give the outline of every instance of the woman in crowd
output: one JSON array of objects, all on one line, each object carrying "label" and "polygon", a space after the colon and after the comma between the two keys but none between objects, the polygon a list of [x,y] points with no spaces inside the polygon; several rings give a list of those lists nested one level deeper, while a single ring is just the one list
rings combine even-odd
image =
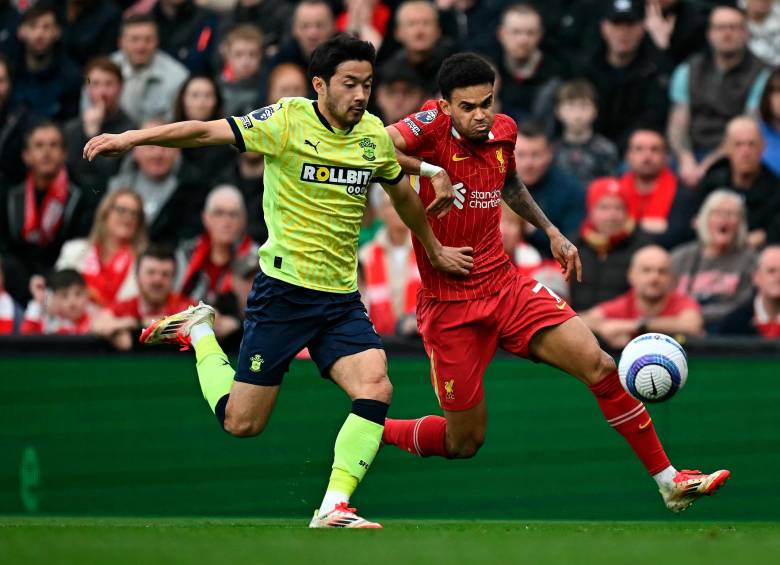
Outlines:
[{"label": "woman in crowd", "polygon": [[[182,85],[174,104],[174,121],[194,120],[205,121],[215,120],[224,117],[222,96],[218,84],[215,79],[207,75],[191,75]],[[237,157],[237,152],[228,145],[217,145],[212,147],[190,148],[182,150],[182,166],[189,169],[198,170],[202,178],[213,179],[226,174],[227,170]]]},{"label": "woman in crowd", "polygon": [[697,241],[684,244],[675,249],[672,255],[673,269],[678,278],[678,290],[693,296],[701,306],[707,333],[717,333],[721,322],[739,305],[749,298],[752,292],[751,277],[756,261],[756,252],[747,244],[747,223],[744,202],[739,195],[729,190],[716,190],[706,198],[695,220]]},{"label": "woman in crowd", "polygon": [[133,298],[137,293],[137,288],[134,265],[136,258],[148,242],[141,198],[134,192],[128,189],[120,189],[105,195],[96,213],[92,229],[88,238],[70,240],[64,244],[56,264],[56,270],[74,269],[80,272],[86,283],[91,301],[97,305],[108,307],[117,302]]},{"label": "woman in crowd", "polygon": [[780,175],[780,69],[775,69],[769,77],[764,88],[759,107],[761,132],[766,144],[763,156],[763,161],[776,175]]}]

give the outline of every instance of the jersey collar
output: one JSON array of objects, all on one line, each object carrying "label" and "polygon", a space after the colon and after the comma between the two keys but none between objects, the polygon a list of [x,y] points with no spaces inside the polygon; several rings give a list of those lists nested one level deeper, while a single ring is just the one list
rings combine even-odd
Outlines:
[{"label": "jersey collar", "polygon": [[[452,136],[456,139],[460,140],[461,136],[454,127],[452,125],[451,130]],[[491,130],[488,137],[489,140],[493,140],[495,136]]]},{"label": "jersey collar", "polygon": [[352,125],[348,130],[335,130],[324,116],[320,111],[316,100],[312,100],[312,105],[315,113],[317,117],[323,126],[333,133],[342,133],[345,135],[350,133],[354,128]]}]

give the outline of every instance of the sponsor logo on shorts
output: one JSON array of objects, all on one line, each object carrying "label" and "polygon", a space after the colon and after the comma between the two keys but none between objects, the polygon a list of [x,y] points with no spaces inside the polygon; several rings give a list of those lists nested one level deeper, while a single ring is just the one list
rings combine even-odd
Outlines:
[{"label": "sponsor logo on shorts", "polygon": [[438,114],[438,110],[427,110],[429,111],[420,112],[415,115],[415,119],[425,124],[429,124],[434,121],[434,120]]},{"label": "sponsor logo on shorts", "polygon": [[414,136],[419,136],[421,132],[421,130],[417,124],[412,120],[409,118],[404,118],[403,122],[410,130]]},{"label": "sponsor logo on shorts", "polygon": [[354,195],[365,195],[372,175],[372,171],[368,169],[345,167],[307,163],[303,163],[301,171],[300,180],[320,184],[328,184],[340,186],[345,186],[347,194]]},{"label": "sponsor logo on shorts", "polygon": [[444,381],[444,386],[446,398],[448,400],[455,400],[454,387],[454,383],[455,383],[454,379]]},{"label": "sponsor logo on shorts", "polygon": [[264,363],[263,357],[259,354],[255,354],[250,357],[250,371],[258,373],[262,370],[262,366]]}]

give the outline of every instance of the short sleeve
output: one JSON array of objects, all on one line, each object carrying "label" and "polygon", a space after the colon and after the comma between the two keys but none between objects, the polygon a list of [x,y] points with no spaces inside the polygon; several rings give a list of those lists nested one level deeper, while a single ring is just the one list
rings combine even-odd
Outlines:
[{"label": "short sleeve", "polygon": [[390,136],[384,128],[380,125],[379,129],[378,144],[376,158],[376,166],[373,174],[372,181],[387,184],[397,184],[403,177],[404,173],[397,159],[394,145]]},{"label": "short sleeve", "polygon": [[392,125],[401,133],[407,145],[406,152],[410,155],[419,156],[434,144],[437,137],[435,134],[439,127],[439,123],[437,119],[440,111],[436,106],[429,108],[429,104],[425,104],[422,111],[410,115]]},{"label": "short sleeve", "polygon": [[674,70],[670,84],[669,97],[673,104],[681,104],[686,105],[690,103],[689,90],[689,81],[690,67],[688,63],[682,63]]},{"label": "short sleeve", "polygon": [[227,118],[235,137],[235,145],[241,151],[257,152],[267,155],[279,155],[287,142],[288,132],[288,114],[290,110],[290,103],[288,99],[281,99],[278,103],[255,110],[244,116]]}]

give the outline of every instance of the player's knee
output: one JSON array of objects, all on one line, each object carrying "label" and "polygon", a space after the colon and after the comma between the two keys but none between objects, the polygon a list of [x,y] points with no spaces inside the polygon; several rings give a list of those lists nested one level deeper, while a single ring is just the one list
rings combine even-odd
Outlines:
[{"label": "player's knee", "polygon": [[378,371],[374,373],[366,375],[362,381],[360,387],[360,391],[357,393],[356,398],[363,398],[375,400],[390,404],[393,392],[393,387],[386,372],[382,371]]},{"label": "player's knee", "polygon": [[586,379],[591,386],[601,381],[616,370],[616,365],[612,357],[602,350],[599,350],[598,354],[591,364],[591,368],[586,375]]},{"label": "player's knee", "polygon": [[265,423],[257,420],[238,418],[227,415],[225,419],[224,426],[225,431],[236,437],[242,438],[247,437],[253,437],[261,434],[265,427]]},{"label": "player's knee", "polygon": [[462,459],[466,459],[474,457],[484,443],[484,434],[475,434],[464,438],[460,438],[454,442],[450,443],[448,441],[448,453],[451,458]]}]

